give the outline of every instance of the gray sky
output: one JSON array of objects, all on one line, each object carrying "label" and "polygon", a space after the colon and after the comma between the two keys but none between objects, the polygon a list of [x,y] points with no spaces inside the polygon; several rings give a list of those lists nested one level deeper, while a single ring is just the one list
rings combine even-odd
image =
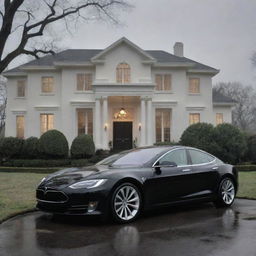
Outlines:
[{"label": "gray sky", "polygon": [[104,48],[121,37],[124,36],[142,48],[147,50],[152,49],[159,49],[173,52],[173,46],[176,41],[182,41],[184,45],[185,56],[221,70],[221,72],[214,78],[213,82],[226,81],[239,81],[245,84],[250,84],[256,86],[256,69],[253,68],[250,59],[251,55],[256,49],[256,0],[137,0],[133,0],[135,7],[130,13],[121,13],[120,18],[125,24],[124,26],[115,26],[108,24],[100,23],[92,23],[81,26],[71,35],[65,36],[64,44],[70,48]]}]

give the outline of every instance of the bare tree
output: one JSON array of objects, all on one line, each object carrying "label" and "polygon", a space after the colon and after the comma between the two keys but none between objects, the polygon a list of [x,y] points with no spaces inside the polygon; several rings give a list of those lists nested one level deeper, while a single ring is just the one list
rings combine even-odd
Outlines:
[{"label": "bare tree", "polygon": [[232,120],[233,124],[245,131],[250,132],[254,132],[256,128],[256,91],[253,87],[249,86],[244,86],[238,82],[230,82],[226,83],[222,82],[215,85],[214,90],[218,91],[224,95],[230,97],[236,101],[236,104],[232,112]]},{"label": "bare tree", "polygon": [[[64,25],[67,29],[78,22],[92,20],[107,19],[117,23],[117,11],[131,7],[126,0],[35,0],[1,0],[0,7],[0,72],[1,74],[15,58],[23,54],[29,55],[38,58],[43,55],[48,54],[54,54],[54,41],[51,42],[43,40],[46,32],[49,28],[54,29],[54,25]],[[9,41],[14,41],[17,45],[9,51],[8,46]],[[39,38],[41,40],[34,41]]]},{"label": "bare tree", "polygon": [[6,81],[1,75],[0,77],[0,136],[1,138],[4,134],[5,124],[5,120],[6,116],[5,113],[7,100],[6,89]]}]

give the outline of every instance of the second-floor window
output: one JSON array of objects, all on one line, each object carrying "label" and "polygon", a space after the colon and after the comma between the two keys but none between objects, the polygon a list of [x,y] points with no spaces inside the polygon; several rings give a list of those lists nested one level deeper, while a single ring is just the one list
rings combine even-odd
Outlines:
[{"label": "second-floor window", "polygon": [[200,122],[200,113],[190,113],[189,116],[189,123],[190,125],[195,124]]},{"label": "second-floor window", "polygon": [[50,114],[46,113],[48,114],[40,114],[40,126],[41,134],[42,134],[49,130],[53,129],[54,125],[54,114]]},{"label": "second-floor window", "polygon": [[156,90],[159,91],[170,91],[171,89],[171,75],[169,74],[156,74],[155,78],[156,86]]},{"label": "second-floor window", "polygon": [[54,82],[54,78],[49,76],[50,77],[42,77],[41,84],[42,82],[41,86],[41,89],[42,93],[53,93]]},{"label": "second-floor window", "polygon": [[116,82],[119,83],[130,83],[131,81],[131,72],[130,65],[126,63],[120,63],[117,65],[116,72]]},{"label": "second-floor window", "polygon": [[189,93],[193,94],[197,94],[200,93],[200,79],[198,78],[190,78],[189,81]]},{"label": "second-floor window", "polygon": [[82,73],[84,74],[80,73],[82,74],[77,74],[77,91],[81,91],[92,90],[92,74]]},{"label": "second-floor window", "polygon": [[25,93],[26,81],[24,80],[18,80],[17,83],[17,97],[25,97]]},{"label": "second-floor window", "polygon": [[223,122],[223,113],[216,113],[216,125],[224,123]]}]

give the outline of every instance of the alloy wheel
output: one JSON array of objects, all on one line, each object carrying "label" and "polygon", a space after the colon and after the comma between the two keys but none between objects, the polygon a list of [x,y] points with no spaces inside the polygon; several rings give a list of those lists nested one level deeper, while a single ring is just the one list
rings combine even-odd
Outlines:
[{"label": "alloy wheel", "polygon": [[138,213],[140,206],[140,197],[138,192],[134,187],[129,185],[125,185],[120,188],[116,193],[114,199],[114,209],[116,214],[120,219],[124,221],[128,221],[134,218]]},{"label": "alloy wheel", "polygon": [[235,188],[233,182],[229,179],[225,179],[227,180],[224,180],[221,187],[221,191],[222,199],[225,204],[229,205],[233,202],[235,195]]}]

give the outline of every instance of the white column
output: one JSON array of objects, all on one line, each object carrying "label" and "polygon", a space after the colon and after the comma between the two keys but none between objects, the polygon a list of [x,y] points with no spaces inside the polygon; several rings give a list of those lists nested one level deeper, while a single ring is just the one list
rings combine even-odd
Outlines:
[{"label": "white column", "polygon": [[145,146],[146,140],[146,112],[145,103],[145,99],[141,98],[141,120],[140,124],[141,122],[140,137],[140,146]]},{"label": "white column", "polygon": [[153,130],[152,113],[152,101],[150,98],[147,102],[147,128],[146,126],[147,130],[147,145],[149,145],[149,146],[153,144]]},{"label": "white column", "polygon": [[102,148],[101,137],[101,126],[102,128],[101,121],[101,104],[100,99],[95,98],[95,118],[94,116],[95,123],[95,145],[97,149],[98,149]]},{"label": "white column", "polygon": [[103,137],[102,135],[102,145],[103,149],[108,149],[108,132],[109,128],[108,121],[108,99],[109,98],[105,97],[103,99],[103,108],[102,113],[103,111],[102,115],[103,113],[102,119],[103,123],[102,124],[102,128],[101,128],[103,132],[102,133]]}]

